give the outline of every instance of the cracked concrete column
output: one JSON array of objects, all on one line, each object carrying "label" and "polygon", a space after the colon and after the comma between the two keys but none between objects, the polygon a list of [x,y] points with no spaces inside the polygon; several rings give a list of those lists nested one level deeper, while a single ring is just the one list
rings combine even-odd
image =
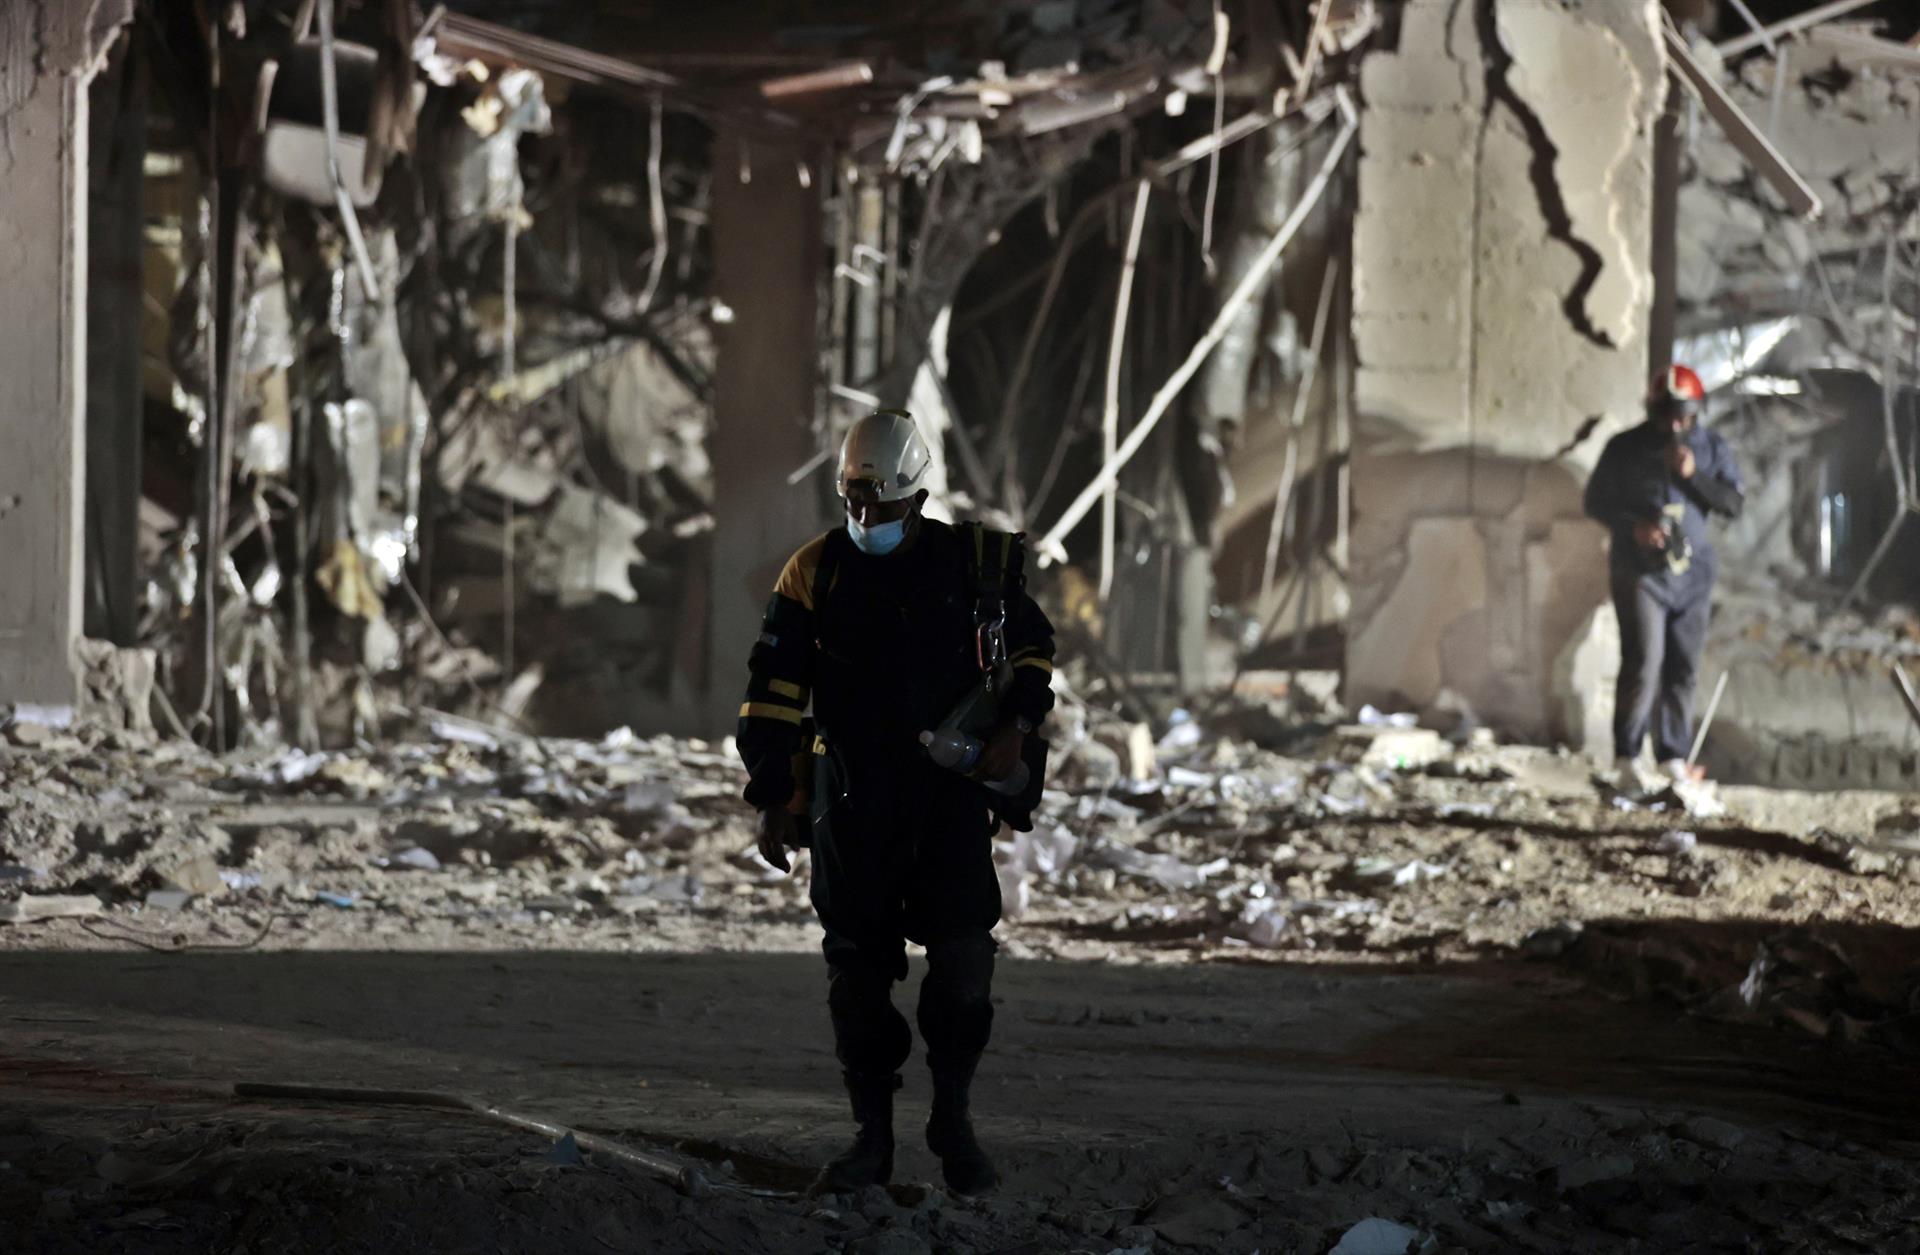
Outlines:
[{"label": "cracked concrete column", "polygon": [[131,17],[131,0],[13,0],[0,6],[0,329],[0,437],[7,454],[0,458],[0,702],[72,703],[78,694],[75,647],[81,629],[83,548],[85,305],[88,82],[115,33]]},{"label": "cracked concrete column", "polygon": [[1592,709],[1555,690],[1555,675],[1591,674],[1567,664],[1606,601],[1604,535],[1581,515],[1583,481],[1607,436],[1640,419],[1652,285],[1649,264],[1653,129],[1666,95],[1656,0],[1406,0],[1390,8],[1398,29],[1363,65],[1360,191],[1354,230],[1353,328],[1357,352],[1347,682],[1349,701],[1427,709],[1446,690],[1465,700],[1484,722],[1517,736],[1582,742]]}]

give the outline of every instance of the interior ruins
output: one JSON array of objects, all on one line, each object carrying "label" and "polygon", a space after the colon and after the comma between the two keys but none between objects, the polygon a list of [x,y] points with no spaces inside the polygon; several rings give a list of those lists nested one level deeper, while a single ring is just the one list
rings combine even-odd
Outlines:
[{"label": "interior ruins", "polygon": [[[0,1205],[0,1248],[28,1252],[503,1250],[959,1252],[1914,1250],[1920,1169],[1910,1077],[1920,1042],[1920,561],[1920,6],[1901,0],[762,0],[0,0]],[[998,828],[998,1021],[972,1103],[1002,1184],[964,1196],[908,1135],[890,1185],[824,1196],[805,1187],[845,1130],[805,849],[788,877],[759,853],[735,723],[770,593],[800,543],[845,522],[838,461],[855,420],[901,408],[928,442],[925,514],[1025,535],[1027,587],[1055,629],[1050,767],[1031,832]],[[1620,539],[1589,514],[1601,452],[1657,414],[1648,384],[1698,374],[1698,422],[1740,465],[1744,506],[1712,526],[1718,565],[1681,776],[1619,775]]]}]

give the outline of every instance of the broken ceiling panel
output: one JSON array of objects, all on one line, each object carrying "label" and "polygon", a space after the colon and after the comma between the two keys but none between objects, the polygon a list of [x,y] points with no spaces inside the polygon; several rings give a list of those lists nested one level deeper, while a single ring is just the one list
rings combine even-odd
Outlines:
[{"label": "broken ceiling panel", "polygon": [[583,606],[603,596],[630,603],[636,599],[630,569],[644,562],[635,542],[647,529],[646,520],[634,511],[604,495],[563,481],[552,504],[537,527],[524,568],[530,589],[556,598],[562,607]]}]

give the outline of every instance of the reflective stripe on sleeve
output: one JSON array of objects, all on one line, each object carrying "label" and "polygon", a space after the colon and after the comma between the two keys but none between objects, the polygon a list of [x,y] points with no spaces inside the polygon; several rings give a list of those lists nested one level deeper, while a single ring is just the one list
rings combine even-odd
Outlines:
[{"label": "reflective stripe on sleeve", "polygon": [[766,718],[788,722],[798,725],[802,720],[804,714],[801,710],[770,703],[746,702],[740,707],[739,716],[743,718]]}]

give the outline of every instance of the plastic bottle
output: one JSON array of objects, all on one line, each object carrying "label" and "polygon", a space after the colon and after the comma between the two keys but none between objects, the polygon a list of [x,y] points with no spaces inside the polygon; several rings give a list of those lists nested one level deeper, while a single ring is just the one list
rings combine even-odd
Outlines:
[{"label": "plastic bottle", "polygon": [[[919,737],[920,743],[925,746],[931,759],[938,765],[964,775],[972,772],[985,748],[983,741],[955,729],[943,729],[936,731],[923,731]],[[1019,794],[1026,786],[1030,773],[1027,763],[1023,760],[1018,762],[1012,774],[1004,780],[983,782],[987,788],[1009,796]]]}]

